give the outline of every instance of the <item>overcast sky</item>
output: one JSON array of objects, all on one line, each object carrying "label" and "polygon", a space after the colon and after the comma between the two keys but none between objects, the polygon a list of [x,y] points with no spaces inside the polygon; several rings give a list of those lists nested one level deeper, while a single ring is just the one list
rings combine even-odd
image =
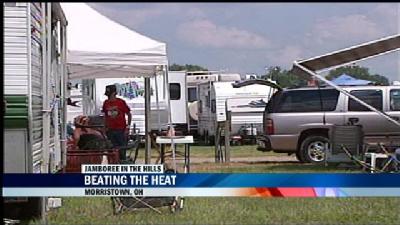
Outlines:
[{"label": "overcast sky", "polygon": [[[305,59],[383,37],[400,33],[400,3],[90,3],[91,6],[103,14],[124,25],[142,34],[166,43],[170,63],[185,64],[195,64],[204,66],[211,70],[226,70],[243,74],[250,73],[265,74],[265,67],[274,66],[280,66],[285,69],[291,68],[292,62],[299,59]],[[360,65],[369,67],[372,73],[378,73],[387,77],[391,80],[400,80],[400,53],[396,52],[389,55],[365,61]]]}]

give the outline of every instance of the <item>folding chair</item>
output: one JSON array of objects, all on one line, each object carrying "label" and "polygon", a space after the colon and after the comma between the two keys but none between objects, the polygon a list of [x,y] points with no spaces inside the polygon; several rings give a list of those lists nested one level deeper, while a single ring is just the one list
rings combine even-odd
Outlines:
[{"label": "folding chair", "polygon": [[[399,173],[400,171],[400,160],[396,152],[393,153],[389,153],[387,149],[383,144],[379,143],[378,145],[383,153],[387,155],[387,159],[382,163],[382,170],[386,172],[390,172]],[[398,149],[397,151],[399,151]]]},{"label": "folding chair", "polygon": [[[341,148],[350,159],[355,163],[362,167],[364,171],[369,171],[372,173],[376,172],[383,173],[389,173],[387,172],[394,173],[399,173],[400,171],[400,161],[397,157],[396,153],[389,153],[383,144],[379,143],[378,147],[383,152],[378,154],[384,154],[384,160],[383,162],[378,164],[378,165],[371,163],[373,162],[369,163],[367,161],[363,160],[360,159],[351,154],[346,147],[342,145]],[[375,154],[377,153],[372,153]]]},{"label": "folding chair", "polygon": [[[148,208],[160,214],[162,212],[157,208],[169,206],[171,212],[175,212],[183,209],[183,198],[179,197],[141,197],[132,196],[128,197],[111,197],[114,216],[125,211],[135,211],[140,209],[144,209]],[[129,155],[127,156],[127,160],[121,161],[121,163],[130,164],[135,164],[137,159],[139,149],[141,140],[140,140],[139,136],[134,137],[130,137],[134,144],[127,146],[125,150],[129,151]],[[165,170],[166,173],[175,173],[175,170]]]}]

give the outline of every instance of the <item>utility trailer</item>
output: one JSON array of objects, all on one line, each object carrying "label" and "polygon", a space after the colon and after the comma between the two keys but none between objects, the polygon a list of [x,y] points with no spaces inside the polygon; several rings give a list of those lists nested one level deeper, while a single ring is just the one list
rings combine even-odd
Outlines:
[{"label": "utility trailer", "polygon": [[[67,77],[65,64],[66,60],[66,28],[67,22],[59,3],[34,3],[8,2],[3,4],[4,20],[4,71],[3,75],[4,83],[3,113],[4,131],[4,162],[3,167],[4,173],[56,173],[62,170],[66,162],[65,154],[66,148],[66,119]],[[47,198],[5,198],[3,203],[8,204],[5,208],[18,216],[22,216],[18,212],[25,213],[36,216],[44,215]]]}]

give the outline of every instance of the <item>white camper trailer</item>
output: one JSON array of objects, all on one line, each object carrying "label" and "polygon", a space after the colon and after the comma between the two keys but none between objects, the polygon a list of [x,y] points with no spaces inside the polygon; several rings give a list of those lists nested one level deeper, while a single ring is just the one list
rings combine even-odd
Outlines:
[{"label": "white camper trailer", "polygon": [[187,83],[188,101],[189,121],[190,133],[196,136],[198,133],[198,106],[199,108],[198,101],[198,85],[202,83],[210,82],[227,81],[240,81],[241,79],[240,74],[234,73],[223,73],[219,71],[196,71],[192,72],[186,72],[187,76]]},{"label": "white camper trailer", "polygon": [[[98,115],[102,113],[101,111],[103,103],[107,98],[104,94],[106,86],[114,84],[117,86],[117,96],[125,100],[131,109],[132,115],[132,122],[131,127],[136,134],[144,135],[145,129],[145,119],[144,78],[101,78],[99,79],[82,80],[83,103],[83,113],[86,115]],[[168,72],[168,81],[170,88],[171,118],[172,124],[175,124],[177,130],[187,131],[187,105],[186,82],[185,72]],[[164,76],[157,76],[150,79],[151,92],[151,103],[150,126],[151,130],[157,130],[166,128],[168,121],[168,115],[166,90],[164,80]]]},{"label": "white camper trailer", "polygon": [[226,121],[227,102],[232,111],[231,118],[231,135],[239,134],[242,129],[251,129],[251,133],[257,133],[261,131],[262,121],[262,113],[265,106],[262,102],[267,103],[274,90],[268,86],[256,84],[238,88],[233,88],[233,82],[206,82],[198,85],[199,107],[199,111],[198,115],[199,121],[199,135],[203,137],[206,143],[212,143],[215,137],[216,127],[218,122]]},{"label": "white camper trailer", "polygon": [[187,83],[188,105],[187,107],[189,115],[189,126],[190,132],[193,136],[197,134],[198,126],[198,93],[197,88],[199,83],[201,83],[209,81],[217,81],[218,79],[218,74],[217,74],[212,71],[199,71],[195,72],[187,72],[186,75]]},{"label": "white camper trailer", "polygon": [[[66,40],[66,26],[67,22],[59,3],[45,3],[7,2],[3,4],[4,20],[4,70],[3,74],[4,102],[4,135],[3,150],[4,161],[3,168],[5,173],[52,173],[60,171],[65,165],[65,159],[66,118],[67,76],[65,68],[66,52],[65,44]],[[27,207],[22,211],[35,215],[43,213],[45,203],[44,198],[23,198],[18,200],[22,207]],[[5,203],[16,199],[4,198]],[[6,206],[9,210],[12,206]]]}]

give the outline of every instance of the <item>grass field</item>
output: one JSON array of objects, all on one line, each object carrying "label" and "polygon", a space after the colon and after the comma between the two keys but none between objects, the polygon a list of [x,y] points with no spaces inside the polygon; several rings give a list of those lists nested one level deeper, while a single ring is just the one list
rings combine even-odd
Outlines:
[{"label": "grass field", "polygon": [[173,214],[165,207],[161,215],[148,209],[137,211],[125,212],[119,215],[112,215],[111,199],[107,198],[64,198],[64,206],[49,213],[48,224],[386,224],[399,224],[400,199],[392,198],[373,198],[319,199],[293,198],[289,199],[281,198],[242,198],[236,197],[228,198],[218,197],[214,198],[186,198],[184,210]]},{"label": "grass field", "polygon": [[[51,210],[48,214],[48,224],[307,224],[311,225],[318,224],[399,224],[400,218],[400,198],[268,198],[218,197],[196,197],[186,198],[183,211],[171,213],[168,207],[161,208],[163,213],[161,215],[149,209],[134,211],[128,211],[118,215],[113,215],[111,202],[110,198],[84,197],[68,198],[63,198],[63,204],[61,208]],[[360,171],[343,168],[309,165],[296,162],[286,162],[282,163],[276,162],[269,163],[261,162],[243,162],[239,163],[222,164],[208,163],[192,163],[192,172],[251,172],[264,173],[293,172],[297,173],[308,172],[358,172]],[[267,155],[276,157],[276,153],[264,153],[256,151],[254,146],[237,146],[232,149],[232,157],[261,157]],[[213,147],[205,147],[195,146],[192,150],[192,157],[213,158],[214,151]],[[39,224],[39,221],[30,221],[29,224]]]}]

